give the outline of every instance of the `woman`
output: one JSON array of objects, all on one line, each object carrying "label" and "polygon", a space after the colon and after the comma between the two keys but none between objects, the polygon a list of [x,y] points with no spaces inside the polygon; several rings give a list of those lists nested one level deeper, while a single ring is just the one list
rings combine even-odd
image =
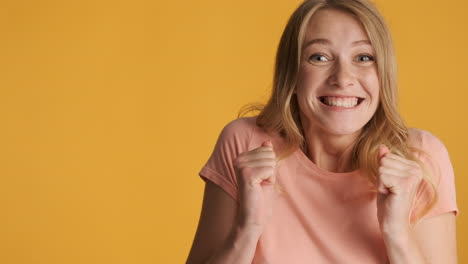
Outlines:
[{"label": "woman", "polygon": [[[270,99],[257,116],[239,118],[229,123],[221,132],[212,155],[199,174],[206,182],[201,218],[187,263],[290,263],[457,263],[455,231],[455,216],[459,213],[456,204],[453,171],[446,148],[440,140],[427,131],[406,128],[397,110],[395,57],[389,32],[381,16],[372,4],[363,0],[310,0],[302,3],[291,17],[283,33],[277,52],[273,92]],[[248,110],[257,109],[252,105]]]}]

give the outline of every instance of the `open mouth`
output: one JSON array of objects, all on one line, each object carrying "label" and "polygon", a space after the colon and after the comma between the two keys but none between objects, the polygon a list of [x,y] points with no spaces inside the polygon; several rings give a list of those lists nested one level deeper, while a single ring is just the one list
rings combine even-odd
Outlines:
[{"label": "open mouth", "polygon": [[341,97],[325,96],[321,96],[317,98],[325,105],[332,107],[351,108],[356,107],[356,106],[361,104],[365,99],[360,97]]}]

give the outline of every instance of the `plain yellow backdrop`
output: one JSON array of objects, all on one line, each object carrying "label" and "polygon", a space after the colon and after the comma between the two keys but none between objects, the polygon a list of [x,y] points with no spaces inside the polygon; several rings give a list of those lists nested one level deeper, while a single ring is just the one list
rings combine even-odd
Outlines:
[{"label": "plain yellow backdrop", "polygon": [[[240,107],[249,102],[266,100],[271,87],[274,56],[281,32],[289,16],[301,1],[244,0],[230,1],[201,0],[197,1],[90,0],[80,1],[50,1],[2,0],[0,13],[0,264],[184,263],[194,236],[200,212],[204,184],[197,174],[209,157],[222,127],[235,118]],[[387,20],[395,41],[399,70],[401,112],[408,125],[431,131],[445,143],[451,156],[456,176],[457,198],[460,214],[457,219],[458,246],[460,263],[468,263],[468,253],[463,250],[468,242],[467,196],[463,191],[467,184],[468,165],[465,152],[468,148],[468,112],[464,97],[468,95],[467,67],[468,57],[467,17],[468,3],[461,0],[377,0],[377,5]]]}]

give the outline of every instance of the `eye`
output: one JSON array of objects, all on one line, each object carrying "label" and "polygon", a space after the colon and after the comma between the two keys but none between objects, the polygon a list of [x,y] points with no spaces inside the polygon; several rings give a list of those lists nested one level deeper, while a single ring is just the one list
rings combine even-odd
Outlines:
[{"label": "eye", "polygon": [[323,55],[321,54],[314,54],[309,57],[309,61],[321,62],[325,62],[329,60]]},{"label": "eye", "polygon": [[358,61],[373,61],[374,59],[374,57],[370,55],[359,55],[358,57]]}]

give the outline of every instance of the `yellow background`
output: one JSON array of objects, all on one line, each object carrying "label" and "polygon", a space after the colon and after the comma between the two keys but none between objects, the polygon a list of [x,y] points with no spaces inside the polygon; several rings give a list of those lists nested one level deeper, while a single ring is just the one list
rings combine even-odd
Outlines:
[{"label": "yellow background", "polygon": [[[0,264],[105,263],[184,263],[191,245],[199,218],[204,184],[197,174],[210,155],[222,127],[235,117],[239,108],[247,102],[266,100],[271,85],[273,61],[280,35],[289,16],[300,1],[242,0],[154,1],[132,0],[40,1],[2,0],[0,6]],[[468,59],[467,15],[468,3],[461,0],[416,0],[410,1],[380,0],[376,3],[387,20],[395,40],[399,66],[401,111],[408,125],[431,131],[445,143],[450,153],[456,175],[457,195],[460,214],[457,220],[458,246],[460,263],[468,263],[468,252],[462,250],[468,242],[468,197],[463,191],[467,185],[468,165],[465,152],[468,148],[467,108],[465,99],[468,95],[467,63]]]}]

